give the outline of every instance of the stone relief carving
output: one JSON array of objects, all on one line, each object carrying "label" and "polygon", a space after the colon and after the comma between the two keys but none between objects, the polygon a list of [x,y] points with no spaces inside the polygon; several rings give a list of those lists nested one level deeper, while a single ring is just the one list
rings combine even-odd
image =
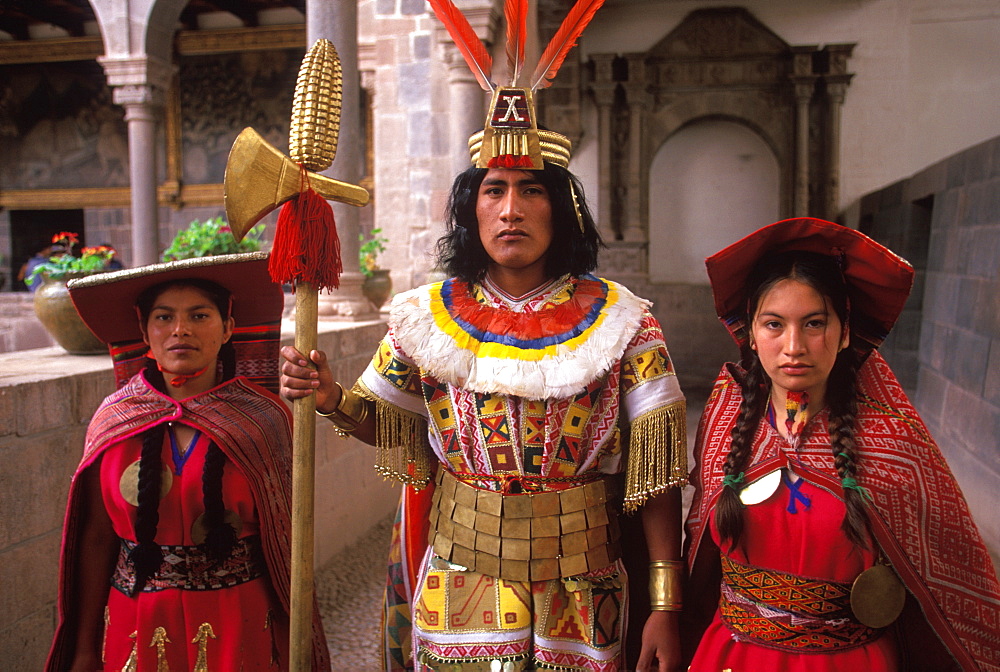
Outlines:
[{"label": "stone relief carving", "polygon": [[7,82],[0,92],[0,135],[3,139],[5,159],[0,167],[0,189],[24,189],[124,186],[128,184],[127,132],[121,109],[112,104],[111,95],[100,67],[95,62],[71,62],[67,63],[4,66],[0,79]]},{"label": "stone relief carving", "polygon": [[291,50],[272,51],[185,57],[181,62],[180,82],[182,155],[182,173],[184,182],[190,184],[218,183],[222,181],[228,154],[236,135],[245,127],[252,126],[267,140],[282,151],[286,149],[292,99],[301,55]]}]

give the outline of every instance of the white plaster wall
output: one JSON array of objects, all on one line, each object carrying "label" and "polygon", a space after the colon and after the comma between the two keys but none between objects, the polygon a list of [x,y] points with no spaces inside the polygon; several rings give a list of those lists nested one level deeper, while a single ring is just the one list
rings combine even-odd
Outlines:
[{"label": "white plaster wall", "polygon": [[[845,207],[867,193],[912,174],[933,163],[1000,133],[1000,21],[1000,3],[996,0],[750,0],[738,3],[790,45],[857,43],[848,71],[856,74],[849,88],[843,110],[841,208]],[[733,6],[731,1],[645,0],[613,0],[599,12],[581,40],[582,53],[639,52],[649,49],[678,25],[689,12],[706,7]],[[574,163],[575,170],[596,175],[596,167],[582,167],[580,157]]]},{"label": "white plaster wall", "polygon": [[761,224],[776,221],[780,213],[780,175],[776,157],[763,140],[747,127],[729,121],[705,121],[685,127],[671,137],[661,148],[653,160],[650,170],[649,222],[649,258],[657,262],[649,264],[650,281],[656,282],[706,284],[708,280],[703,259],[757,229]]},{"label": "white plaster wall", "polygon": [[945,1],[922,0],[913,11],[909,55],[912,84],[908,92],[908,120],[911,133],[907,143],[909,167],[915,172],[956,152],[1000,134],[1000,4],[997,0]]}]

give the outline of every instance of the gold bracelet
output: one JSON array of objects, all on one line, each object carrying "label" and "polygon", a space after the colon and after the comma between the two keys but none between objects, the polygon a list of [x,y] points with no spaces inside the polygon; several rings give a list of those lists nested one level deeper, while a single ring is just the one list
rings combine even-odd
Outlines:
[{"label": "gold bracelet", "polygon": [[652,561],[649,565],[649,584],[651,611],[680,611],[682,607],[681,586],[683,567],[683,561],[677,560],[669,560],[665,561]]},{"label": "gold bracelet", "polygon": [[366,400],[355,393],[346,391],[339,382],[335,381],[335,385],[340,389],[341,395],[337,406],[333,411],[326,413],[317,409],[316,414],[330,420],[334,427],[334,431],[344,439],[351,433],[357,430],[367,417],[368,413],[368,406]]}]

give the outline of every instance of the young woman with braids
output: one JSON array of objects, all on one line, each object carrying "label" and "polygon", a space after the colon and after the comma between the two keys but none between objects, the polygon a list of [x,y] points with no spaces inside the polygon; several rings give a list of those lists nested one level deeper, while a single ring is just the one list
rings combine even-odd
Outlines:
[{"label": "young woman with braids", "polygon": [[[84,457],[72,484],[64,537],[59,600],[61,620],[47,667],[50,671],[287,670],[287,647],[290,420],[285,404],[258,383],[275,385],[282,292],[268,280],[266,255],[231,255],[171,263],[94,276],[70,287],[77,308],[92,330],[111,347],[121,388],[102,403],[88,427]],[[316,669],[329,669],[322,630],[317,620]],[[124,306],[117,315],[107,306]]]},{"label": "young woman with braids", "polygon": [[858,232],[821,220],[794,219],[767,226],[706,260],[718,313],[741,349],[740,364],[727,364],[715,384],[699,426],[694,477],[696,493],[687,524],[689,645],[696,643],[691,672],[779,672],[1000,670],[1000,584],[965,502],[938,449],[889,368],[876,350],[901,312],[912,282],[912,268],[902,259]]}]

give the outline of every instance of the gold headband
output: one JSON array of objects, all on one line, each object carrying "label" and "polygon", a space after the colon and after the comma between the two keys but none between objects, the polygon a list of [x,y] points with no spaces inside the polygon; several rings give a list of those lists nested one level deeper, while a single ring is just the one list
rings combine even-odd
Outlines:
[{"label": "gold headband", "polygon": [[[536,130],[534,134],[534,141],[537,145],[542,160],[561,167],[567,168],[571,155],[572,144],[569,138],[556,132],[544,130]],[[473,134],[468,140],[471,162],[478,167],[491,167],[490,161],[503,154],[502,147],[501,135],[495,132],[491,136],[487,151],[483,153],[482,149],[484,141],[485,131],[481,130]],[[531,145],[530,137],[525,140]]]}]

